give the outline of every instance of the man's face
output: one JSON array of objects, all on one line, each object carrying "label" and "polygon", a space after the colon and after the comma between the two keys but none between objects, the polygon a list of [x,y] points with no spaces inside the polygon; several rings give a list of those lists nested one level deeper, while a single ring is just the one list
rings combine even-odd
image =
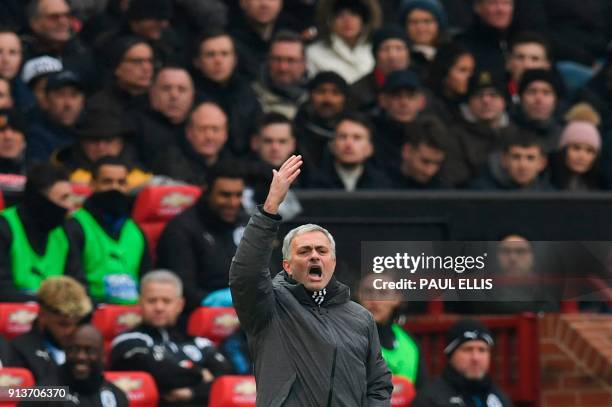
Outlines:
[{"label": "man's face", "polygon": [[335,34],[347,42],[350,43],[354,42],[359,36],[363,28],[363,21],[361,16],[349,9],[345,9],[340,11],[333,20],[331,30]]},{"label": "man's face", "polygon": [[465,95],[468,89],[469,79],[473,73],[475,68],[475,61],[472,55],[468,54],[464,54],[458,58],[454,65],[450,68],[446,80],[446,85],[450,91],[458,95]]},{"label": "man's face", "polygon": [[482,19],[484,23],[492,27],[500,30],[504,30],[508,28],[512,22],[514,8],[514,4],[513,0],[477,0],[474,5],[474,9],[477,15]]},{"label": "man's face", "polygon": [[566,166],[573,172],[579,174],[585,174],[592,168],[598,154],[596,149],[591,145],[584,143],[572,143],[567,146],[566,159]]},{"label": "man's face", "polygon": [[402,123],[411,123],[424,108],[426,103],[424,95],[419,91],[408,89],[401,89],[390,93],[381,93],[379,100],[381,106],[392,120]]},{"label": "man's face", "polygon": [[336,263],[336,259],[332,251],[329,239],[321,231],[312,231],[295,236],[292,241],[290,246],[291,260],[283,259],[283,266],[287,273],[295,280],[304,285],[305,288],[311,291],[318,291],[326,287],[334,273]]},{"label": "man's face", "polygon": [[330,119],[340,114],[344,109],[346,97],[337,86],[331,83],[324,83],[311,90],[310,99],[315,112],[318,116],[324,119]]},{"label": "man's face", "polygon": [[258,135],[253,138],[253,150],[257,153],[261,160],[277,168],[281,166],[295,150],[296,146],[296,141],[293,135],[290,124],[286,123],[273,123],[261,129]]},{"label": "man's face", "polygon": [[336,132],[332,145],[332,151],[336,161],[342,165],[351,166],[362,164],[373,154],[373,147],[370,138],[369,130],[361,124],[348,120],[344,120],[337,125]]},{"label": "man's face", "polygon": [[244,12],[245,16],[250,20],[260,25],[266,25],[274,22],[281,11],[283,4],[283,0],[240,0],[240,6]]},{"label": "man's face", "polygon": [[151,281],[141,287],[141,292],[139,300],[143,322],[157,328],[166,328],[174,326],[179,315],[182,311],[184,306],[184,299],[178,295],[177,287],[173,283]]},{"label": "man's face", "polygon": [[104,363],[103,352],[103,340],[101,334],[91,326],[84,326],[76,329],[69,342],[66,348],[66,365],[70,367],[70,373],[76,380],[86,380],[92,375],[94,371],[101,372]]},{"label": "man's face", "polygon": [[0,78],[0,109],[11,109],[14,105],[9,82],[5,79]]},{"label": "man's face", "polygon": [[150,87],[154,71],[153,66],[153,52],[150,46],[144,43],[138,43],[130,48],[124,55],[122,60],[116,68],[115,73],[118,85],[122,88],[136,90],[139,92],[145,92]]},{"label": "man's face", "polygon": [[434,15],[428,11],[416,8],[406,17],[405,28],[410,39],[414,44],[421,45],[434,45],[435,42],[438,36],[438,32],[439,28],[438,23]]},{"label": "man's face", "polygon": [[20,39],[15,33],[9,32],[0,33],[0,77],[10,80],[12,80],[17,74],[21,65],[22,59],[22,49]]},{"label": "man's face", "polygon": [[67,181],[58,181],[49,188],[44,194],[51,202],[70,211],[74,209],[74,201],[72,195],[72,191],[71,184]]},{"label": "man's face", "polygon": [[92,180],[92,186],[93,192],[104,192],[112,190],[116,190],[126,195],[129,189],[127,180],[128,174],[128,170],[125,166],[119,165],[104,165],[100,167],[96,178]]},{"label": "man's face", "polygon": [[86,157],[92,162],[94,162],[105,156],[111,156],[116,157],[122,152],[124,145],[123,139],[119,137],[112,137],[114,138],[86,139],[81,141],[81,147]]},{"label": "man's face", "polygon": [[194,61],[195,65],[203,74],[207,78],[215,82],[222,83],[226,83],[231,77],[235,69],[237,62],[234,46],[232,40],[229,36],[225,35],[209,39],[201,43],[199,56]]},{"label": "man's face", "polygon": [[192,113],[190,122],[186,129],[186,137],[195,152],[200,155],[206,158],[213,158],[217,156],[225,144],[228,138],[227,127],[227,118],[225,114],[219,107],[209,104],[203,104]]},{"label": "man's face", "polygon": [[49,332],[62,348],[64,348],[69,344],[70,338],[73,334],[78,326],[79,318],[62,315],[49,310],[41,306],[38,318],[40,328]]},{"label": "man's face", "polygon": [[237,219],[241,209],[241,202],[244,189],[244,181],[239,178],[219,178],[215,180],[208,197],[208,203],[211,210],[224,221],[228,223],[234,223]]},{"label": "man's face", "polygon": [[503,273],[507,273],[519,275],[524,275],[533,271],[534,257],[533,249],[529,241],[522,237],[517,235],[511,235],[500,241],[497,247],[497,258],[500,269]]},{"label": "man's face", "polygon": [[502,153],[502,166],[508,173],[513,182],[520,186],[527,186],[535,181],[540,172],[544,170],[547,164],[547,160],[539,146],[530,146],[526,147],[525,146],[511,146],[508,151]]},{"label": "man's face", "polygon": [[468,104],[470,110],[477,120],[492,125],[500,119],[505,109],[505,101],[502,95],[497,91],[491,88],[486,88],[478,91],[469,98]]},{"label": "man's face", "polygon": [[443,163],[445,156],[445,152],[441,150],[420,142],[416,147],[409,143],[405,143],[402,149],[402,158],[405,165],[405,172],[414,180],[422,184],[428,183],[439,171]]},{"label": "man's face", "polygon": [[400,39],[391,38],[382,42],[377,51],[376,56],[376,66],[384,75],[388,75],[392,71],[407,69],[410,63],[410,54],[406,43]]},{"label": "man's face", "polygon": [[543,121],[549,120],[553,115],[556,105],[556,95],[554,90],[550,83],[543,81],[535,81],[529,84],[521,96],[521,106],[523,111],[528,118],[532,120]]},{"label": "man's face", "polygon": [[70,30],[70,9],[65,0],[42,0],[39,4],[38,15],[30,20],[30,25],[34,33],[39,37],[49,42],[64,43],[68,41],[71,35]]},{"label": "man's face", "polygon": [[16,159],[20,157],[24,152],[26,146],[25,137],[23,133],[12,128],[7,126],[0,130],[0,158],[12,159]]},{"label": "man's face", "polygon": [[465,342],[454,351],[450,359],[450,363],[454,369],[458,371],[461,375],[470,380],[480,380],[487,374],[490,364],[490,348],[484,341],[478,340],[471,340],[466,342]]},{"label": "man's face", "polygon": [[53,119],[62,124],[69,127],[75,124],[83,108],[85,100],[83,92],[74,86],[66,86],[59,89],[53,90],[47,93],[46,103],[48,113]]},{"label": "man's face", "polygon": [[150,101],[152,108],[164,114],[173,124],[180,124],[185,120],[193,103],[194,97],[194,87],[190,76],[185,70],[179,69],[163,69],[157,76],[150,91]]},{"label": "man's face", "polygon": [[514,46],[508,58],[506,65],[507,69],[510,73],[513,80],[518,83],[524,71],[531,69],[550,69],[551,65],[546,53],[546,50],[544,46],[538,43],[521,43]]},{"label": "man's face", "polygon": [[168,27],[169,23],[167,20],[147,19],[131,21],[129,23],[131,31],[135,34],[141,37],[151,40],[155,41],[161,39],[164,29]]},{"label": "man's face", "polygon": [[268,59],[268,64],[269,76],[275,84],[282,86],[289,86],[298,82],[304,75],[306,67],[303,52],[303,45],[298,42],[275,42],[270,49]]}]

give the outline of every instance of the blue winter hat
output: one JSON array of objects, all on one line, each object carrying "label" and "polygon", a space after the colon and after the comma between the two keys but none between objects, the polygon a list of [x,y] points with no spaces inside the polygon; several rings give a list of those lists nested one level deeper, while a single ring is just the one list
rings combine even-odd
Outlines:
[{"label": "blue winter hat", "polygon": [[438,23],[439,29],[441,31],[445,29],[447,24],[447,17],[443,5],[437,0],[403,0],[400,7],[400,24],[404,26],[409,13],[415,9],[420,9],[428,11],[434,16]]}]

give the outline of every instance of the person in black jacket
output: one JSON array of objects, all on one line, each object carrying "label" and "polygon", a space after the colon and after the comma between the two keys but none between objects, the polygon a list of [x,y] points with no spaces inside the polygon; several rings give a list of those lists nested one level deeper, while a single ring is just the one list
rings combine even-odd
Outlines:
[{"label": "person in black jacket", "polygon": [[0,368],[7,366],[8,362],[9,364],[11,359],[11,352],[9,344],[4,338],[3,336],[0,336]]},{"label": "person in black jacket", "polygon": [[186,312],[191,312],[196,306],[231,306],[231,298],[228,287],[228,272],[232,257],[241,238],[244,224],[241,214],[241,201],[244,185],[242,171],[233,163],[229,162],[212,168],[208,172],[203,194],[194,205],[171,220],[162,233],[157,248],[158,266],[175,271],[181,279],[185,288]]},{"label": "person in black jacket", "polygon": [[143,323],[131,330],[116,337],[112,342],[110,366],[114,370],[140,370],[148,372],[154,377],[161,395],[161,406],[180,405],[207,405],[207,400],[211,385],[216,376],[231,373],[231,365],[206,337],[189,337],[176,326],[177,319],[184,306],[183,285],[175,274],[166,270],[156,270],[149,273],[142,279],[140,303]]},{"label": "person in black jacket", "polygon": [[491,333],[480,321],[463,319],[456,322],[449,330],[447,336],[447,345],[444,350],[448,363],[441,377],[428,385],[417,394],[410,407],[450,407],[459,405],[469,407],[489,406],[506,407],[512,406],[512,401],[493,383],[489,373],[492,347],[494,343]]}]

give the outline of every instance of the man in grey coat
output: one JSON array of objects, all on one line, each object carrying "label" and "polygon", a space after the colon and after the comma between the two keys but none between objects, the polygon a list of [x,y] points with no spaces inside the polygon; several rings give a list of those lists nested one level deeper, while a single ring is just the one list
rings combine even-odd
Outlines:
[{"label": "man in grey coat", "polygon": [[283,242],[283,270],[272,280],[268,267],[274,242],[281,219],[277,212],[291,184],[299,174],[302,163],[301,156],[292,156],[277,170],[273,170],[273,178],[265,204],[252,216],[230,267],[230,283],[234,304],[242,326],[246,332],[255,367],[258,406],[347,406],[390,406],[392,388],[391,375],[382,357],[376,326],[371,313],[349,299],[349,288],[333,277],[336,262],[334,239],[328,231],[316,225],[303,225],[289,232]]}]

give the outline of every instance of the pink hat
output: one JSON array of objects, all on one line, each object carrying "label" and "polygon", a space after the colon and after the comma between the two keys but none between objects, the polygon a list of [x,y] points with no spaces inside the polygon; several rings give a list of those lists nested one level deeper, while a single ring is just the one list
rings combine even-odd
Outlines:
[{"label": "pink hat", "polygon": [[562,148],[570,144],[583,143],[590,145],[598,151],[601,149],[601,137],[596,126],[591,123],[584,121],[573,121],[566,125],[562,132],[560,140],[560,147]]}]

